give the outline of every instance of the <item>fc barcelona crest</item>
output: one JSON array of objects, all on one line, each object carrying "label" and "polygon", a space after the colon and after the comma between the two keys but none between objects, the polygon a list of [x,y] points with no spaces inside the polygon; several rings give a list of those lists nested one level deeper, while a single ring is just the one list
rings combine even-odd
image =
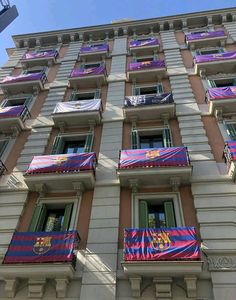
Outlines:
[{"label": "fc barcelona crest", "polygon": [[171,244],[171,241],[169,236],[169,232],[162,231],[162,232],[157,233],[153,233],[152,235],[152,239],[151,243],[154,249],[160,251],[165,251],[170,248]]},{"label": "fc barcelona crest", "polygon": [[155,158],[160,156],[160,151],[158,150],[149,150],[147,151],[146,152],[146,158],[151,159],[155,159]]},{"label": "fc barcelona crest", "polygon": [[55,164],[59,165],[65,163],[68,159],[68,157],[64,156],[59,156],[57,157],[53,158],[55,157],[51,158],[54,160]]},{"label": "fc barcelona crest", "polygon": [[37,236],[36,241],[33,247],[33,251],[35,254],[42,255],[49,251],[51,248],[51,241],[52,237],[46,236],[48,237],[38,237]]}]

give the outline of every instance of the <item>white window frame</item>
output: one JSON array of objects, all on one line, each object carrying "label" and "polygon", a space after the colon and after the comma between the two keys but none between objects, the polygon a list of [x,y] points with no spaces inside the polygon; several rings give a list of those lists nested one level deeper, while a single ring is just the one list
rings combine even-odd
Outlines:
[{"label": "white window frame", "polygon": [[[71,98],[73,95],[74,94],[88,94],[93,93],[94,95],[94,98],[92,99],[97,99],[95,96],[96,96],[96,92],[99,91],[100,96],[99,100],[101,97],[101,88],[99,89],[95,89],[87,90],[83,92],[79,90],[76,90],[72,91],[72,92],[70,99],[71,99]],[[80,100],[68,100],[71,101],[80,101]]]},{"label": "white window frame", "polygon": [[[155,83],[157,84],[153,83],[155,84],[147,84],[139,85],[133,84],[132,88],[132,92],[133,96],[135,96],[134,93],[135,89],[138,88],[144,88],[153,87],[157,87],[158,85],[162,86],[162,89],[164,93],[164,88],[162,83],[160,82]],[[155,95],[159,93],[155,93],[152,95],[156,94]],[[150,95],[149,93],[148,95]]]},{"label": "white window frame", "polygon": [[8,106],[7,103],[8,101],[12,101],[13,102],[20,99],[24,99],[24,97],[26,101],[27,98],[31,98],[31,100],[27,106],[28,110],[29,110],[29,112],[32,107],[36,98],[36,96],[32,94],[20,94],[18,95],[10,96],[6,98],[2,101],[0,106],[2,107],[6,107]]},{"label": "white window frame", "polygon": [[[169,125],[167,126],[166,127],[163,123],[163,126],[155,127],[151,127],[147,128],[139,127],[135,128],[138,132],[139,137],[142,136],[148,135],[152,135],[154,136],[160,134],[163,136],[163,130],[167,128],[169,129],[170,135],[171,145],[173,145],[173,141],[171,129]],[[164,137],[163,138],[164,140]]]},{"label": "white window frame", "polygon": [[73,203],[73,207],[71,216],[69,228],[68,230],[76,230],[78,221],[79,213],[81,202],[81,196],[77,197],[76,196],[72,197],[66,197],[60,198],[56,197],[44,198],[39,198],[38,203],[39,204],[45,204],[45,205],[50,207],[54,205],[57,206],[58,204],[65,205]]},{"label": "white window frame", "polygon": [[160,203],[160,204],[165,202],[165,200],[170,200],[173,202],[175,217],[176,222],[176,226],[179,227],[184,226],[184,220],[181,202],[180,193],[168,192],[170,193],[141,193],[133,194],[132,197],[132,227],[135,228],[139,228],[139,201],[144,200],[146,201],[151,200],[157,200],[157,204]]}]

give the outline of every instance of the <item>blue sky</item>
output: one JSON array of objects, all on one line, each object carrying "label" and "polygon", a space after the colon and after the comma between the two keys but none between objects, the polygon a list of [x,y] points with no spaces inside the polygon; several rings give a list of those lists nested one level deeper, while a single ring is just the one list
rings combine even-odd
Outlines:
[{"label": "blue sky", "polygon": [[113,20],[124,18],[141,19],[164,16],[214,9],[221,8],[232,7],[236,7],[236,0],[159,0],[83,0],[33,0],[11,0],[11,5],[16,4],[19,14],[18,18],[7,28],[0,34],[0,66],[7,60],[5,48],[14,46],[10,36],[18,34],[45,31],[59,29],[72,28],[91,25],[95,25],[109,23]]}]

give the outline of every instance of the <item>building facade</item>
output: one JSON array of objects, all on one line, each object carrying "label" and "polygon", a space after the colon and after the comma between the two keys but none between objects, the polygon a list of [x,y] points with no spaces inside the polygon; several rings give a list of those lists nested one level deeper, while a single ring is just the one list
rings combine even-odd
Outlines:
[{"label": "building facade", "polygon": [[0,258],[0,299],[44,299],[91,300],[167,299],[230,300],[236,297],[236,187],[235,182],[236,94],[236,9],[232,8],[138,21],[126,21],[105,25],[14,36],[15,48],[8,50],[9,60],[0,70],[1,89],[0,130],[1,175],[0,182]]}]

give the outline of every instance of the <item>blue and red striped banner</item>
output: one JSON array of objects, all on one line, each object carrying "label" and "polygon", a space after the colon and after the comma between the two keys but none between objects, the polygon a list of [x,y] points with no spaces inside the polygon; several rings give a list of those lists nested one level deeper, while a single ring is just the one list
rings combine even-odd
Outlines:
[{"label": "blue and red striped banner", "polygon": [[100,75],[104,74],[105,76],[106,69],[104,64],[101,64],[101,65],[97,67],[85,68],[86,69],[78,68],[74,68],[71,73],[70,76],[70,78],[78,77],[89,76],[96,75]]},{"label": "blue and red striped banner", "polygon": [[0,83],[8,84],[13,83],[28,81],[33,81],[38,80],[45,79],[45,73],[41,72],[37,72],[39,73],[22,74],[21,74],[17,76],[6,76]]},{"label": "blue and red striped banner", "polygon": [[197,40],[208,39],[220,37],[227,37],[226,33],[222,30],[217,30],[219,31],[213,31],[198,33],[199,32],[193,33],[195,32],[187,33],[185,36],[187,41],[193,41]]},{"label": "blue and red striped banner", "polygon": [[211,88],[207,91],[210,100],[227,99],[232,98],[236,98],[236,86],[231,86],[227,87]]},{"label": "blue and red striped banner", "polygon": [[45,173],[51,173],[53,172],[64,173],[94,170],[96,162],[96,154],[93,152],[89,153],[69,154],[52,155],[34,156],[34,157],[27,171],[26,170],[26,175]]},{"label": "blue and red striped banner", "polygon": [[148,38],[150,39],[137,40],[133,40],[129,42],[129,47],[132,48],[136,48],[140,47],[149,46],[159,45],[159,43],[158,39],[154,38]]},{"label": "blue and red striped banner", "polygon": [[154,148],[142,149],[122,150],[120,153],[120,161],[119,168],[126,168],[149,167],[157,167],[180,166],[189,166],[189,161],[186,147],[169,147],[167,148]]},{"label": "blue and red striped banner", "polygon": [[42,51],[36,51],[28,52],[23,55],[22,60],[28,60],[35,59],[48,58],[55,57],[55,59],[58,55],[58,51],[54,49],[50,50]]},{"label": "blue and red striped banner", "polygon": [[199,55],[194,56],[194,62],[197,63],[201,63],[217,61],[226,60],[235,60],[236,58],[236,51],[231,51],[229,52],[217,53],[215,54]]},{"label": "blue and red striped banner", "polygon": [[138,62],[130,63],[128,69],[130,71],[136,71],[145,69],[160,68],[165,68],[165,61],[163,60],[160,60],[156,61],[148,61]]},{"label": "blue and red striped banner", "polygon": [[74,251],[76,248],[79,241],[79,237],[77,231],[68,231],[64,232],[18,232],[14,233],[10,244],[7,252],[3,261],[3,264],[28,263],[57,262],[72,262],[74,258]]},{"label": "blue and red striped banner", "polygon": [[226,158],[229,162],[232,161],[236,161],[236,141],[227,141],[225,145],[224,154]]},{"label": "blue and red striped banner", "polygon": [[12,106],[0,108],[0,118],[8,118],[17,117],[21,116],[22,112],[24,111],[25,107],[24,105],[19,105],[17,106]]},{"label": "blue and red striped banner", "polygon": [[194,227],[177,227],[177,228],[141,229],[125,229],[124,236],[124,259],[127,261],[156,260],[200,260],[200,244],[197,238],[196,231]]},{"label": "blue and red striped banner", "polygon": [[84,54],[86,53],[101,52],[105,51],[109,51],[109,45],[107,44],[103,44],[99,45],[90,45],[82,46],[80,50],[80,53]]}]

